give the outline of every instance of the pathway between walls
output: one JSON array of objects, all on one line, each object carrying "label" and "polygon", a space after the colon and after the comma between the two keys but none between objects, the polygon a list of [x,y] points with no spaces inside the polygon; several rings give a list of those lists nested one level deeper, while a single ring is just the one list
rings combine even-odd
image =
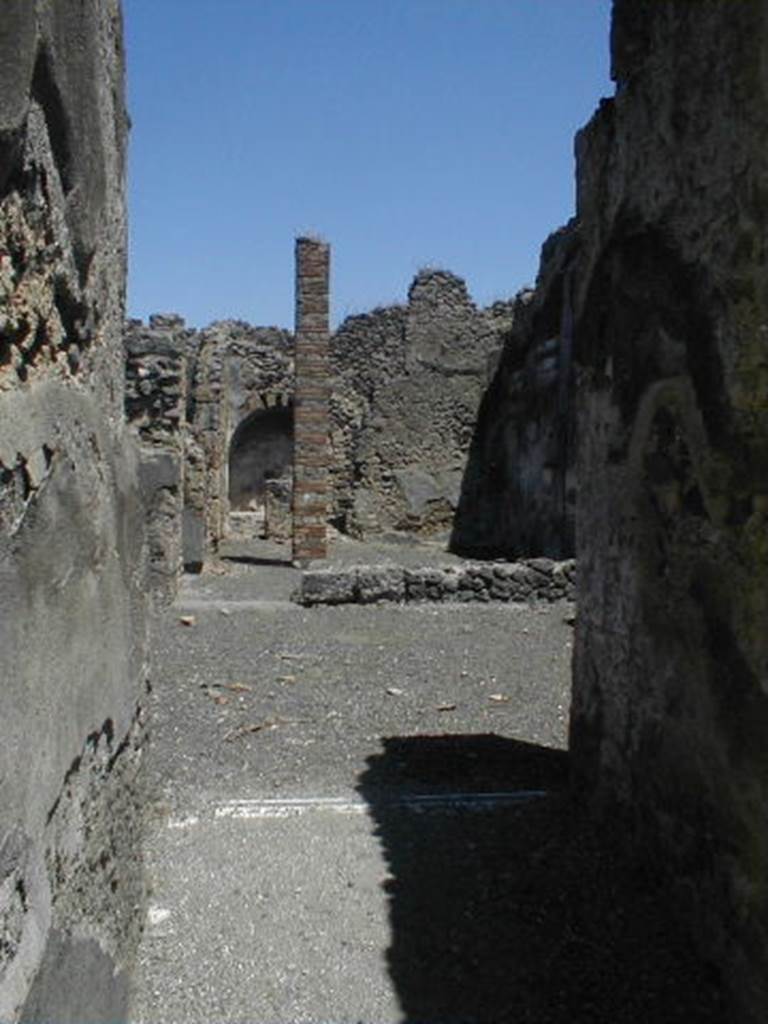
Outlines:
[{"label": "pathway between walls", "polygon": [[[622,902],[615,893],[633,885],[615,872],[601,839],[572,817],[563,795],[567,776],[566,744],[573,606],[565,602],[525,604],[394,604],[303,607],[289,601],[300,575],[286,565],[257,563],[242,551],[207,575],[187,577],[177,603],[156,618],[152,741],[149,756],[150,807],[145,848],[151,895],[135,979],[131,1024],[363,1024],[710,1019],[649,1016],[669,976],[692,990],[687,951],[660,934],[658,897],[643,889]],[[636,985],[638,962],[658,984]],[[400,561],[416,562],[419,553],[399,551]]]}]

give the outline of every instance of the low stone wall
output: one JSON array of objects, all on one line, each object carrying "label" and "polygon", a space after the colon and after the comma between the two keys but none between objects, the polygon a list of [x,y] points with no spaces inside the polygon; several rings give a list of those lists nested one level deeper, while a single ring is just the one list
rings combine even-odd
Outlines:
[{"label": "low stone wall", "polygon": [[421,601],[458,602],[514,602],[575,600],[576,562],[572,560],[557,562],[544,558],[534,558],[510,563],[469,563],[457,566],[408,568],[397,566],[363,565],[334,569],[307,570],[302,575],[301,584],[293,596],[294,601],[303,605]]}]

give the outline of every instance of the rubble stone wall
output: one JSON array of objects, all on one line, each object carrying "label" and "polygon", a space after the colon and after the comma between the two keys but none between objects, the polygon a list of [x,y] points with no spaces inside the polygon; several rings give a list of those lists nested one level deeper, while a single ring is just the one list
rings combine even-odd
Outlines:
[{"label": "rubble stone wall", "polygon": [[505,340],[498,368],[482,399],[462,482],[460,500],[451,535],[451,550],[472,556],[514,558],[527,555],[561,558],[573,556],[576,485],[575,478],[574,383],[572,366],[572,265],[578,241],[578,227],[575,222],[553,235],[543,246],[540,270],[535,290],[523,290],[515,299],[511,330]]},{"label": "rubble stone wall", "polygon": [[[226,427],[219,437],[223,450],[220,459],[224,474],[222,481],[226,500],[230,508],[247,508],[250,499],[263,506],[263,475],[278,472],[290,465],[292,430],[290,423],[290,407],[292,402],[294,369],[293,334],[275,327],[254,327],[242,321],[217,321],[202,331],[200,343],[211,350],[213,364],[221,383],[226,412]],[[259,430],[259,421],[268,428],[266,432]],[[273,435],[273,446],[265,433]],[[249,474],[253,478],[250,486],[247,478]]]},{"label": "rubble stone wall", "polygon": [[544,557],[509,563],[468,563],[446,567],[434,566],[410,568],[386,565],[362,565],[339,569],[306,570],[293,600],[307,606],[322,604],[366,604],[386,602],[489,602],[493,601],[522,603],[542,601],[573,600],[575,593],[576,565],[573,559],[558,563]]},{"label": "rubble stone wall", "polygon": [[127,120],[124,108],[121,17],[118,0],[6,0],[0,34],[0,678],[0,1020],[106,1020],[124,1017],[128,966],[141,921],[142,886],[138,842],[139,783],[146,671],[144,588],[146,552],[135,448],[124,426],[122,330],[125,276],[124,164]]},{"label": "rubble stone wall", "polygon": [[[291,442],[291,428],[281,429],[293,401],[294,371],[293,334],[277,327],[255,327],[238,320],[218,321],[201,330],[186,327],[183,318],[174,313],[154,314],[147,325],[131,320],[125,326],[127,417],[149,448],[149,464],[158,463],[160,448],[182,456],[179,472],[173,472],[181,487],[181,512],[176,498],[169,500],[170,463],[162,459],[166,472],[147,469],[145,483],[149,491],[150,519],[161,527],[156,533],[160,549],[155,564],[176,565],[176,553],[169,531],[174,516],[181,514],[181,561],[190,569],[199,570],[229,531],[230,494],[235,491],[235,508],[247,508],[249,496],[263,502],[263,481],[256,480],[254,494],[243,497],[237,489],[250,462],[270,473],[271,461],[263,449],[256,421],[263,414],[275,413],[281,424],[274,454],[279,473],[291,460],[285,453]],[[154,361],[160,363],[151,371],[135,358],[134,352],[146,359],[155,345]],[[161,365],[169,359],[181,360],[173,371]],[[174,410],[169,421],[166,407],[169,403]],[[157,578],[159,582],[168,574],[164,568]],[[174,437],[168,449],[170,423]],[[184,413],[178,420],[174,414],[177,407]],[[148,370],[139,384],[136,376]],[[142,399],[136,396],[143,389],[146,393]],[[182,379],[181,362],[186,368]]]},{"label": "rubble stone wall", "polygon": [[182,534],[184,503],[186,400],[187,372],[184,338],[178,334],[184,323],[175,319],[168,322],[156,316],[147,330],[140,322],[132,322],[126,332],[126,418],[138,437],[140,449],[140,485],[145,506],[149,549],[150,588],[157,602],[162,605],[173,599],[183,567]]},{"label": "rubble stone wall", "polygon": [[[328,514],[337,527],[358,537],[394,532],[449,535],[466,473],[475,481],[485,473],[480,459],[473,478],[467,462],[479,409],[515,315],[526,303],[503,301],[479,311],[473,304],[461,279],[445,271],[423,271],[412,281],[407,306],[392,306],[347,319],[329,340],[330,433]],[[187,359],[185,522],[187,537],[185,563],[201,565],[227,531],[231,492],[237,509],[249,508],[246,475],[253,475],[253,502],[262,504],[264,478],[289,479],[284,450],[294,442],[290,430],[273,429],[282,411],[292,412],[295,390],[295,336],[276,327],[254,327],[241,321],[219,321],[200,331],[185,330],[182,318],[169,313],[151,318],[150,328],[128,324],[125,344],[130,351],[132,334],[153,329],[168,332]],[[493,548],[498,539],[485,543],[494,523],[495,495],[485,494],[487,519],[483,542],[469,548]],[[549,362],[539,373],[550,409],[557,400],[552,391]],[[517,430],[524,431],[519,419],[526,410],[514,409],[508,415]],[[259,419],[274,434],[272,446],[259,432]],[[128,416],[133,420],[138,406],[129,395]],[[527,492],[534,492],[541,473],[533,473]],[[537,448],[551,452],[554,443],[549,437]],[[495,553],[505,554],[510,546],[497,545]],[[532,502],[532,522],[540,508]],[[518,523],[511,511],[508,522]]]},{"label": "rubble stone wall", "polygon": [[195,571],[201,570],[205,562],[216,549],[227,528],[229,510],[227,486],[227,440],[229,433],[229,409],[226,391],[226,365],[220,358],[218,338],[203,333],[189,338],[188,347],[191,351],[188,389],[183,537],[183,560],[186,567]]},{"label": "rubble stone wall", "polygon": [[504,335],[512,321],[512,303],[502,302],[480,311],[470,299],[463,280],[445,271],[429,270],[418,274],[410,287],[407,306],[384,308],[346,319],[330,341],[334,378],[331,401],[335,525],[357,537],[400,531],[426,535],[450,532],[482,395],[494,372]]},{"label": "rubble stone wall", "polygon": [[658,846],[662,863],[679,877],[681,896],[705,948],[724,971],[735,1002],[730,1021],[768,1020],[768,463],[768,9],[761,0],[698,3],[615,0],[613,30],[614,99],[605,101],[577,140],[580,255],[576,277],[574,349],[578,375],[578,510],[579,604],[571,737],[579,784],[605,805],[623,808],[638,847]]}]

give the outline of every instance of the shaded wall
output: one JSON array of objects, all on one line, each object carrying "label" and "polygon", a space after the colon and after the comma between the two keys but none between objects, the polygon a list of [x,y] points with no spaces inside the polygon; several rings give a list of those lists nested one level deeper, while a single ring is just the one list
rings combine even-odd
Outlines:
[{"label": "shaded wall", "polygon": [[578,138],[578,210],[582,247],[576,295],[575,355],[578,372],[579,493],[577,519],[580,597],[575,659],[572,746],[580,783],[604,805],[623,805],[629,834],[679,877],[681,900],[703,945],[724,971],[735,1003],[729,1021],[768,1020],[768,440],[768,27],[768,9],[758,0],[729,4],[616,0],[613,27],[613,73],[618,88]]},{"label": "shaded wall", "polygon": [[543,247],[536,289],[523,291],[516,297],[512,320],[496,373],[482,399],[461,487],[461,494],[451,536],[452,550],[480,557],[547,556],[557,558],[570,557],[574,554],[575,480],[574,390],[572,366],[572,265],[578,249],[578,228],[575,221],[550,237]]},{"label": "shaded wall", "polygon": [[123,102],[123,60],[120,9],[116,0],[59,3],[52,0],[7,0],[0,37],[0,679],[0,1020],[104,1021],[124,1014],[126,967],[137,938],[143,892],[139,859],[137,773],[141,750],[145,665],[143,513],[138,498],[136,452],[124,428],[121,335],[125,277],[124,154],[127,122]]},{"label": "shaded wall", "polygon": [[266,480],[278,479],[290,473],[293,455],[293,435],[292,412],[291,408],[277,407],[253,412],[239,425],[232,438],[229,457],[229,502],[231,510],[246,510],[264,506],[266,495]]}]

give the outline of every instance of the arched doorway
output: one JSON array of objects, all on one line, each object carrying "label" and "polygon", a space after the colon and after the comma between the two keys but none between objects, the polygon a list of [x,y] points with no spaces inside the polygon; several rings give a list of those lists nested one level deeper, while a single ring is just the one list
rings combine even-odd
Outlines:
[{"label": "arched doorway", "polygon": [[292,463],[293,447],[293,423],[292,410],[287,407],[280,406],[273,408],[255,410],[239,424],[232,437],[229,450],[229,499],[231,511],[255,511],[263,509],[265,500],[265,483],[268,478],[280,478],[288,471]]}]

